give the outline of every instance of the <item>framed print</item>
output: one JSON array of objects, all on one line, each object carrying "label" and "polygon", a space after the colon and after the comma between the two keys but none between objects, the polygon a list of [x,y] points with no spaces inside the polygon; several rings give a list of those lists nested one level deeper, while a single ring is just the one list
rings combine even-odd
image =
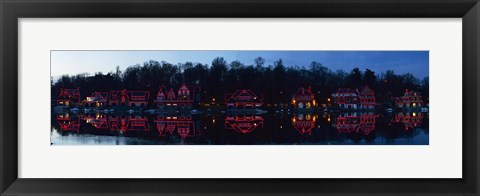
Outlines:
[{"label": "framed print", "polygon": [[342,195],[367,194],[394,195],[478,195],[478,37],[479,6],[477,1],[332,1],[307,1],[303,2],[279,1],[142,1],[2,1],[1,8],[1,128],[1,193],[6,195],[51,194],[73,195],[108,194],[130,195],[221,194],[271,195],[282,194]]},{"label": "framed print", "polygon": [[[428,51],[268,51],[183,50],[179,51],[51,51],[51,122],[52,130],[50,144],[55,145],[111,144],[126,145],[166,145],[170,144],[203,145],[355,145],[378,144],[401,145],[428,145],[429,103]],[[102,66],[99,61],[121,59],[135,59],[144,56],[159,56],[163,61],[150,60],[142,64],[126,65],[118,61],[125,68]],[[303,62],[298,60],[308,58],[321,59],[332,68],[315,61]],[[356,62],[368,66],[347,71],[343,69],[353,66]],[[165,60],[170,59],[176,62],[183,60],[187,62],[171,64]],[[236,58],[253,64],[248,65],[239,60],[227,61]],[[346,64],[334,63],[341,61]]]}]

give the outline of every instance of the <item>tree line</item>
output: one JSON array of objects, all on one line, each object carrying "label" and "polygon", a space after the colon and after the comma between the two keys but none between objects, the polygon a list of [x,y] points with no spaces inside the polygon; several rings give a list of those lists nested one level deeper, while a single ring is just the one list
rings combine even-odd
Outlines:
[{"label": "tree line", "polygon": [[332,70],[318,62],[313,61],[309,66],[285,65],[281,58],[267,66],[263,57],[254,58],[254,64],[245,64],[239,61],[228,62],[222,57],[216,57],[210,65],[206,64],[189,62],[174,64],[164,61],[157,61],[151,60],[140,64],[134,65],[122,70],[117,66],[116,70],[106,73],[98,72],[92,75],[85,73],[72,76],[66,75],[61,76],[56,82],[51,78],[52,92],[52,100],[57,97],[61,88],[80,88],[82,98],[89,96],[96,91],[105,91],[125,89],[132,90],[143,90],[150,91],[152,102],[160,86],[172,87],[176,89],[184,82],[188,85],[200,86],[202,100],[209,101],[215,98],[220,104],[226,93],[232,93],[239,89],[250,89],[259,96],[263,96],[266,103],[290,103],[293,94],[301,87],[311,88],[319,102],[324,103],[337,88],[357,88],[367,85],[376,92],[377,102],[382,103],[391,101],[391,97],[402,96],[406,89],[413,90],[421,93],[424,101],[428,102],[429,88],[429,78],[418,79],[410,73],[404,74],[398,74],[391,70],[381,73],[376,73],[370,69],[362,70],[355,68],[349,72],[342,70]]}]

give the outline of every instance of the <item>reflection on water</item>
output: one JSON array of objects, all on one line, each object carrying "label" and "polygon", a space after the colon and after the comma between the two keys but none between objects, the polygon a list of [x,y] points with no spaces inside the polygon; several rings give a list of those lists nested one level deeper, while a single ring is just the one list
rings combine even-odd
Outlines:
[{"label": "reflection on water", "polygon": [[406,113],[399,113],[395,114],[395,117],[391,120],[393,121],[391,122],[402,123],[405,125],[405,130],[408,131],[409,129],[412,130],[416,127],[421,125],[424,114],[423,113],[419,113],[413,112],[412,113],[408,112]]},{"label": "reflection on water", "polygon": [[178,116],[166,115],[168,116],[163,115],[156,116],[154,121],[156,126],[157,131],[159,136],[163,136],[177,134],[183,139],[185,139],[188,137],[194,137],[200,135],[200,132],[196,129],[194,121],[193,121],[191,116]]},{"label": "reflection on water", "polygon": [[70,131],[79,132],[80,128],[80,118],[77,116],[71,116],[71,115],[67,113],[65,114],[58,114],[56,117],[60,131]]},{"label": "reflection on water", "polygon": [[370,112],[316,113],[311,112],[255,114],[247,113],[191,114],[181,114],[177,112],[172,114],[151,115],[141,114],[113,114],[109,113],[81,114],[64,113],[60,114],[53,114],[51,144],[200,144],[227,145],[248,144],[258,145],[265,144],[269,145],[302,144],[315,145],[334,144],[428,144],[428,114],[419,112],[409,112],[387,113],[381,114]]},{"label": "reflection on water", "polygon": [[354,132],[359,133],[357,132],[361,131],[367,135],[368,135],[375,129],[376,119],[378,115],[377,115],[373,113],[365,113],[359,114],[355,112],[351,112],[353,113],[344,113],[335,118],[335,122],[332,126],[336,127],[339,132]]},{"label": "reflection on water", "polygon": [[314,115],[312,118],[312,114],[308,114],[298,113],[300,114],[295,114],[293,118],[292,117],[293,126],[300,134],[304,134],[307,133],[310,135],[312,130],[315,126],[316,117]]},{"label": "reflection on water", "polygon": [[[258,128],[263,128],[264,120],[262,116],[260,116],[253,114],[230,114],[225,117],[225,129],[228,129],[235,130],[241,133],[245,134],[253,131]],[[215,122],[215,118],[213,118],[211,122]]]}]

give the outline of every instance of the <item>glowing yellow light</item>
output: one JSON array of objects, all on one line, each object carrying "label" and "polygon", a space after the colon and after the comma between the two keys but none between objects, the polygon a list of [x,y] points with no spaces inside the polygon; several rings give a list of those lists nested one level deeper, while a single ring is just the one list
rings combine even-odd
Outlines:
[{"label": "glowing yellow light", "polygon": [[329,116],[327,120],[328,120],[329,123],[331,120]]},{"label": "glowing yellow light", "polygon": [[212,101],[215,102],[215,98],[212,98]]},{"label": "glowing yellow light", "polygon": [[215,124],[215,119],[212,119],[212,123]]},{"label": "glowing yellow light", "polygon": [[326,100],[329,102],[332,100],[329,98]]},{"label": "glowing yellow light", "polygon": [[413,114],[413,117],[417,116],[416,115],[415,111]]}]

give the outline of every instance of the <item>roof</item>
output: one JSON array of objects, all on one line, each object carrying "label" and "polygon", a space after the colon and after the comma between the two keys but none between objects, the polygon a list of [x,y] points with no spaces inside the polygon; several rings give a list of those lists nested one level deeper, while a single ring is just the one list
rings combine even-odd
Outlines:
[{"label": "roof", "polygon": [[189,90],[185,83],[183,83],[179,89],[179,91],[182,90],[188,90],[189,92]]},{"label": "roof", "polygon": [[355,91],[349,88],[340,88],[334,93],[339,94],[355,94],[358,92],[356,91]]},{"label": "roof", "polygon": [[311,88],[306,88],[300,87],[302,88],[299,88],[295,94],[296,95],[300,94],[305,95],[305,94],[309,95],[312,94]]},{"label": "roof", "polygon": [[112,100],[116,100],[123,95],[124,95],[129,99],[131,99],[136,98],[138,101],[138,98],[147,99],[149,98],[150,92],[148,91],[128,91],[125,89],[123,90],[116,90],[110,91],[109,95],[109,99]]},{"label": "roof", "polygon": [[126,90],[125,89],[123,90],[114,90],[110,91],[109,95],[109,99],[112,100],[117,100],[122,94],[123,93],[125,92],[126,94]]},{"label": "roof", "polygon": [[63,89],[63,87],[60,91],[59,97],[60,96],[80,96],[80,93],[79,88],[71,89]]},{"label": "roof", "polygon": [[421,96],[420,93],[418,93],[414,91],[409,91],[407,88],[406,91],[404,95],[402,96]]},{"label": "roof", "polygon": [[175,99],[176,97],[176,96],[174,92],[173,88],[172,88],[166,92],[166,95],[167,99]]},{"label": "roof", "polygon": [[232,102],[238,101],[235,99],[242,95],[245,95],[253,97],[253,100],[255,100],[255,102],[263,102],[263,98],[258,97],[257,95],[250,90],[246,89],[241,89],[243,90],[237,90],[235,93],[231,94],[226,94],[226,96],[225,98],[227,103]]},{"label": "roof", "polygon": [[375,94],[374,90],[369,87],[370,86],[366,86],[364,87],[363,87],[359,94],[362,95],[375,95]]},{"label": "roof", "polygon": [[107,92],[96,92],[91,95],[94,97],[107,98],[109,93]]},{"label": "roof", "polygon": [[163,89],[161,86],[157,94],[157,97],[165,97],[165,95],[163,91]]},{"label": "roof", "polygon": [[149,91],[127,91],[128,95],[131,97],[147,97],[147,99],[149,95]]}]

